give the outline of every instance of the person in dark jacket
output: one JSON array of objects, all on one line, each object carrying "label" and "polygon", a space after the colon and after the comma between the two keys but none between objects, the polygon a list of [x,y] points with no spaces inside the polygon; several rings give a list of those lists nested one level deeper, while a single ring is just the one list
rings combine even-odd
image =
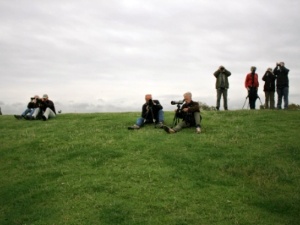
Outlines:
[{"label": "person in dark jacket", "polygon": [[155,124],[155,127],[161,128],[163,127],[164,117],[163,107],[160,103],[159,100],[153,100],[151,94],[146,94],[145,97],[145,102],[142,107],[142,110],[141,117],[138,118],[133,126],[128,127],[129,130],[139,129],[141,127],[145,124],[151,124],[149,123]]},{"label": "person in dark jacket", "polygon": [[227,98],[229,86],[228,78],[231,74],[231,72],[226,69],[225,68],[224,66],[220,66],[216,72],[215,71],[214,75],[216,78],[216,85],[217,94],[216,109],[219,110],[220,106],[220,101],[222,94],[223,96],[223,100],[224,110],[228,110]]},{"label": "person in dark jacket", "polygon": [[171,134],[179,131],[183,128],[190,127],[196,127],[196,133],[201,133],[201,120],[199,103],[192,100],[192,95],[189,91],[183,95],[184,99],[184,103],[178,111],[178,109],[175,111],[178,118],[182,118],[182,121],[177,124],[174,128],[171,128],[167,126],[164,126],[164,129],[166,132]]},{"label": "person in dark jacket", "polygon": [[30,102],[28,103],[27,107],[24,112],[20,115],[15,115],[13,116],[17,119],[26,119],[26,116],[32,116],[32,113],[33,115],[35,109],[39,107],[38,103],[40,100],[38,95],[35,95],[35,96],[31,98]]},{"label": "person in dark jacket", "polygon": [[275,68],[274,68],[273,72],[276,77],[277,81],[276,82],[277,93],[278,97],[277,104],[277,109],[282,109],[282,97],[284,100],[284,109],[288,109],[288,104],[289,104],[288,100],[289,88],[289,79],[288,77],[289,69],[286,68],[284,62],[279,62],[281,63],[277,63]]},{"label": "person in dark jacket", "polygon": [[265,97],[265,109],[274,109],[275,103],[274,97],[275,89],[275,82],[276,78],[272,71],[272,68],[268,68],[263,77],[262,78],[263,81],[265,81],[264,87]]},{"label": "person in dark jacket", "polygon": [[247,74],[246,76],[245,83],[245,87],[246,87],[248,91],[248,95],[249,101],[250,109],[255,109],[255,104],[257,97],[258,99],[258,93],[257,95],[259,84],[258,79],[258,75],[256,72],[256,67],[252,66],[250,69],[251,73]]},{"label": "person in dark jacket", "polygon": [[41,111],[42,116],[41,116],[44,121],[49,120],[47,119],[56,117],[56,112],[55,107],[53,101],[49,100],[48,95],[46,94],[44,94],[40,103],[39,108],[36,108],[36,109],[30,119],[35,120],[33,119],[37,119],[38,116]]}]

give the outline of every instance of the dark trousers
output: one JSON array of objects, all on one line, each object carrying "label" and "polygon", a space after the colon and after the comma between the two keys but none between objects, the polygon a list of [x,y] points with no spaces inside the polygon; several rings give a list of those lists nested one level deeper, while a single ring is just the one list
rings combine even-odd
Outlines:
[{"label": "dark trousers", "polygon": [[227,93],[228,93],[226,88],[220,88],[218,89],[217,90],[217,97],[216,108],[219,109],[220,107],[220,103],[221,97],[223,94],[223,101],[224,109],[226,110],[228,109],[227,100]]},{"label": "dark trousers", "polygon": [[250,109],[255,109],[255,104],[257,97],[257,88],[251,87],[249,91],[248,90],[248,94]]},{"label": "dark trousers", "polygon": [[282,106],[282,97],[284,100],[284,109],[288,109],[288,101],[289,87],[285,87],[283,88],[277,88],[278,99],[277,102],[277,109],[281,109],[282,108],[281,104]]},{"label": "dark trousers", "polygon": [[275,102],[274,97],[274,91],[265,91],[265,109],[274,109]]}]

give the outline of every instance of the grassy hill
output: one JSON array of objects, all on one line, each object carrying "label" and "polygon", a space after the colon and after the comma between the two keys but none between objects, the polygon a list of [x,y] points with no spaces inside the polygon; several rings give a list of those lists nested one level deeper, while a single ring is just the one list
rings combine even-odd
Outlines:
[{"label": "grassy hill", "polygon": [[[300,111],[271,111],[263,110],[251,111],[203,111],[202,134],[196,134],[194,128],[185,129],[175,134],[167,134],[163,129],[155,129],[151,124],[139,130],[128,131],[127,127],[133,124],[140,113],[123,113],[63,114],[49,121],[19,121],[10,116],[0,116],[0,225],[30,224],[35,225],[124,224],[147,224],[151,225],[166,224],[179,225],[202,224],[267,224],[271,225],[292,224],[300,224]],[[165,112],[166,124],[172,125],[173,112]]]}]

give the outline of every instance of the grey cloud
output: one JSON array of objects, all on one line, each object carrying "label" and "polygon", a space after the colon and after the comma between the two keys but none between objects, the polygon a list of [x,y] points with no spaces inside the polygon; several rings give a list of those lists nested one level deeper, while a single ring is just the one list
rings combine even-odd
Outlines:
[{"label": "grey cloud", "polygon": [[[238,108],[241,95],[245,90],[243,86],[244,78],[251,65],[257,65],[260,78],[267,67],[273,66],[277,60],[284,61],[290,70],[291,90],[291,102],[299,92],[292,87],[300,84],[296,76],[300,71],[298,64],[300,42],[297,21],[299,21],[299,1],[239,1],[207,1],[203,0],[143,1],[66,1],[62,0],[44,1],[11,1],[0,2],[0,27],[3,32],[0,39],[0,72],[1,76],[0,89],[1,101],[9,107],[14,102],[22,101],[26,104],[29,96],[36,93],[49,93],[61,106],[63,112],[79,110],[87,111],[112,110],[139,110],[145,92],[151,92],[161,98],[164,105],[169,105],[170,100],[181,98],[184,91],[191,90],[196,98],[211,105],[215,104],[214,78],[212,74],[221,63],[231,71],[229,96],[230,102]],[[123,102],[117,107],[112,106],[111,102],[118,102]]]}]

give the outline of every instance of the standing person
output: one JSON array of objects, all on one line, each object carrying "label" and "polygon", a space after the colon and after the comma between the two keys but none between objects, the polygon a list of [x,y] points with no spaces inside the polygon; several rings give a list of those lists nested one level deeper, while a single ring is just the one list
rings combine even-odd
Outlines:
[{"label": "standing person", "polygon": [[24,119],[22,118],[26,119],[27,116],[32,116],[32,113],[33,115],[35,109],[39,107],[39,102],[40,100],[38,95],[34,95],[36,96],[32,97],[30,101],[27,105],[27,107],[24,112],[20,115],[15,115],[13,116],[17,119]]},{"label": "standing person", "polygon": [[275,89],[275,82],[276,78],[272,71],[272,68],[268,68],[263,77],[262,78],[263,81],[265,81],[264,87],[265,97],[265,109],[274,109],[275,103],[274,97]]},{"label": "standing person", "polygon": [[32,119],[36,119],[39,113],[41,112],[42,114],[42,119],[45,121],[49,119],[49,118],[53,118],[56,117],[56,113],[55,108],[53,101],[49,100],[48,95],[46,94],[44,94],[42,98],[42,100],[38,109],[37,107],[33,114],[31,118]]},{"label": "standing person", "polygon": [[284,109],[288,109],[288,105],[289,83],[288,72],[289,74],[289,69],[286,68],[284,62],[279,62],[281,63],[277,63],[275,68],[274,68],[273,72],[276,77],[277,80],[276,85],[278,98],[277,103],[277,109],[282,109],[282,97],[284,100]]},{"label": "standing person", "polygon": [[248,91],[248,95],[249,101],[250,109],[255,109],[255,104],[257,97],[258,99],[258,93],[257,95],[259,85],[258,78],[258,74],[254,72],[256,72],[256,67],[252,66],[250,69],[251,73],[247,74],[246,77],[245,82],[245,86]]},{"label": "standing person", "polygon": [[192,100],[192,96],[191,92],[188,92],[183,95],[184,99],[184,103],[180,109],[181,110],[176,110],[176,115],[178,118],[182,118],[182,121],[179,123],[173,128],[167,127],[169,126],[164,126],[164,129],[166,132],[171,134],[179,131],[183,128],[195,126],[196,128],[196,133],[201,133],[201,123],[200,125],[201,119],[199,105],[199,103]]},{"label": "standing person", "polygon": [[216,109],[219,110],[220,106],[220,101],[222,94],[223,96],[223,98],[224,110],[228,110],[227,97],[229,86],[228,78],[231,74],[231,72],[227,70],[226,70],[224,66],[220,66],[216,72],[215,71],[214,75],[216,78],[216,84],[217,96]]},{"label": "standing person", "polygon": [[129,130],[138,129],[144,125],[145,124],[155,123],[155,127],[163,128],[164,116],[163,107],[158,100],[152,100],[152,95],[150,94],[146,94],[145,97],[145,102],[142,107],[141,117],[138,118],[133,126],[128,127]]}]

